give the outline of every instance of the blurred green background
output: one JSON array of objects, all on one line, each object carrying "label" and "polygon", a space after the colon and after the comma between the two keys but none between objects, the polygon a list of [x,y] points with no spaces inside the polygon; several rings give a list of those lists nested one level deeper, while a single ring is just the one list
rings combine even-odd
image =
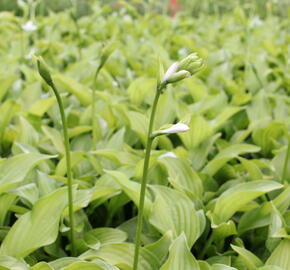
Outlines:
[{"label": "blurred green background", "polygon": [[[190,12],[192,15],[196,16],[201,13],[210,14],[218,14],[222,15],[223,13],[230,12],[238,5],[242,7],[248,12],[258,14],[262,17],[266,16],[269,13],[280,16],[286,17],[290,17],[290,0],[218,0],[220,1],[212,0],[177,0],[179,10]],[[56,11],[60,11],[70,7],[72,1],[77,6],[78,14],[79,16],[84,15],[89,13],[91,4],[94,1],[102,2],[104,4],[111,4],[117,8],[119,0],[48,0],[38,0],[37,14],[46,14],[48,10]],[[29,1],[34,2],[37,0],[0,0],[0,11],[12,11],[18,14],[22,14],[17,3],[22,1],[26,2]],[[163,10],[168,8],[171,0],[142,0],[146,1],[154,6],[164,7]],[[126,0],[126,2],[135,3],[141,2],[139,0]]]}]

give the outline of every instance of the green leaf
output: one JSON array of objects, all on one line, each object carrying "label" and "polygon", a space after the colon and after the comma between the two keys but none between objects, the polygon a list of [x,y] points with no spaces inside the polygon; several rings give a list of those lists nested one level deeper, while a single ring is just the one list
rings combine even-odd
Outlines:
[{"label": "green leaf", "polygon": [[156,255],[161,262],[164,260],[167,255],[170,244],[171,246],[172,240],[172,233],[173,232],[169,231],[163,235],[159,240],[151,244],[145,246],[145,249],[149,250],[151,253]]},{"label": "green leaf", "polygon": [[160,163],[165,165],[168,171],[169,178],[169,182],[174,186],[174,188],[180,191],[184,191],[191,199],[195,199],[196,197],[201,198],[203,190],[203,188],[201,180],[197,174],[190,166],[189,162],[185,159],[177,158],[165,157],[160,159]]},{"label": "green leaf", "polygon": [[209,138],[213,134],[214,130],[212,126],[203,118],[205,117],[193,115],[189,124],[187,125],[191,128],[188,132],[179,134],[178,135],[181,139],[183,143],[188,149],[192,149],[196,147],[201,143]]},{"label": "green leaf", "polygon": [[[86,262],[82,261],[80,262],[76,262],[69,265],[61,269],[64,270],[80,270],[78,269],[87,270],[101,270],[110,269],[108,268],[104,268],[98,264],[93,262]],[[116,268],[110,268],[113,269],[118,269]]]},{"label": "green leaf", "polygon": [[58,153],[63,154],[65,153],[64,143],[63,140],[64,140],[62,135],[61,134],[57,129],[46,126],[43,126],[42,129],[45,134],[51,141],[53,145]]},{"label": "green leaf", "polygon": [[221,264],[215,264],[211,266],[211,270],[237,270],[236,268]]},{"label": "green leaf", "polygon": [[13,75],[14,76],[9,75],[3,76],[3,74],[0,78],[0,86],[1,84],[0,91],[0,101],[2,101],[2,100],[8,91],[10,89],[17,78],[17,77]]},{"label": "green leaf", "polygon": [[256,129],[253,133],[252,137],[255,144],[261,147],[263,155],[268,155],[275,147],[274,141],[281,137],[285,134],[287,133],[287,128],[285,124],[286,123],[280,123],[276,121],[271,121],[268,125],[262,128]]},{"label": "green leaf", "polygon": [[269,266],[265,266],[257,268],[257,270],[285,270],[277,266],[273,265],[267,265]]},{"label": "green leaf", "polygon": [[93,249],[99,249],[100,245],[111,243],[117,243],[124,242],[127,238],[127,233],[118,229],[110,228],[96,228],[86,233],[84,237],[85,242],[88,246],[89,247]]},{"label": "green leaf", "polygon": [[258,267],[263,266],[263,263],[259,258],[249,251],[247,249],[233,245],[231,245],[232,249],[238,253],[245,264],[248,268],[250,270],[256,270],[257,268]]},{"label": "green leaf", "polygon": [[[238,229],[239,233],[242,233],[249,230],[269,225],[270,223],[271,213],[272,207],[270,202],[266,202],[259,207],[244,213],[239,222]],[[274,206],[283,214],[288,208],[290,204],[290,187],[287,187],[284,191],[279,194],[273,201]]]},{"label": "green leaf", "polygon": [[272,238],[286,238],[290,239],[290,236],[287,235],[286,224],[281,214],[277,209],[273,203],[272,201],[271,204],[272,208],[271,213],[271,219],[268,234],[269,236],[267,237]]},{"label": "green leaf", "polygon": [[56,240],[58,232],[59,222],[62,212],[67,204],[67,188],[65,187],[57,190],[51,194],[38,200],[31,211],[21,216],[14,224],[9,231],[2,244],[0,250],[0,255],[7,255],[19,258],[25,257],[38,248],[52,243]]},{"label": "green leaf", "polygon": [[76,96],[79,100],[82,105],[87,106],[91,104],[91,90],[87,87],[82,84],[79,83],[73,79],[65,76],[63,75],[57,74],[53,76],[53,80],[56,84],[61,90],[66,91]]},{"label": "green leaf", "polygon": [[[116,171],[106,171],[109,175],[113,176],[116,181],[122,188],[122,189],[131,200],[138,206],[139,204],[139,197],[141,185],[140,184],[136,182],[130,181],[126,175],[120,172]],[[144,213],[147,217],[151,210],[152,204],[149,194],[146,191],[144,207]]]},{"label": "green leaf", "polygon": [[24,153],[26,154],[21,154],[8,159],[3,161],[0,165],[0,193],[7,191],[17,186],[19,182],[23,180],[29,171],[39,163],[43,161],[52,157],[53,156],[44,155],[36,153]]},{"label": "green leaf", "polygon": [[199,264],[190,251],[189,247],[188,247],[185,234],[182,233],[172,244],[169,251],[169,256],[167,260],[162,266],[159,270],[174,270],[178,269],[187,270],[200,270]]},{"label": "green leaf", "polygon": [[242,183],[228,189],[220,195],[215,204],[214,210],[213,212],[215,223],[219,224],[220,223],[225,222],[245,205],[249,202],[267,192],[282,188],[283,186],[277,182],[265,180],[257,180],[257,181]]},{"label": "green leaf", "polygon": [[146,136],[149,122],[148,118],[143,114],[138,112],[132,111],[128,111],[127,114],[130,122],[130,126],[133,131],[138,135],[144,145],[145,145],[146,140]]},{"label": "green leaf", "polygon": [[143,102],[144,102],[145,97],[149,94],[153,95],[153,91],[155,91],[156,84],[156,80],[152,78],[141,77],[131,82],[127,90],[128,95],[130,100],[133,104],[139,105]]},{"label": "green leaf", "polygon": [[203,211],[196,211],[193,202],[184,194],[178,191],[169,188],[164,186],[149,186],[154,192],[155,196],[155,200],[153,204],[152,211],[149,217],[149,221],[160,233],[164,234],[168,231],[171,230],[173,234],[173,239],[177,238],[183,231],[186,236],[189,247],[191,248],[192,246],[202,233],[205,227],[205,219]]},{"label": "green leaf", "polygon": [[247,153],[253,153],[257,152],[261,149],[260,148],[256,146],[248,144],[234,144],[236,145],[231,145],[228,147],[220,151],[218,155],[214,156],[216,157],[210,161],[203,170],[203,172],[212,176],[225,164],[232,159],[236,158],[240,155]]},{"label": "green leaf", "polygon": [[290,269],[290,241],[289,239],[285,239],[283,240],[282,240],[272,253],[266,262],[266,265],[273,265],[281,267],[283,269]]},{"label": "green leaf", "polygon": [[59,270],[63,269],[63,267],[67,266],[76,262],[82,261],[80,260],[82,259],[75,257],[62,257],[64,258],[60,258],[56,260],[49,262],[49,265],[55,270]]},{"label": "green leaf", "polygon": [[14,194],[5,193],[0,195],[0,226],[3,226],[6,218],[6,216],[11,206],[12,206],[16,199],[16,195]]},{"label": "green leaf", "polygon": [[37,116],[42,117],[52,106],[56,101],[56,98],[54,97],[48,97],[50,98],[40,99],[33,103],[29,110],[30,113]]},{"label": "green leaf", "polygon": [[40,262],[31,267],[31,270],[54,270],[48,263],[44,262]]},{"label": "green leaf", "polygon": [[[97,258],[101,259],[107,262],[116,266],[121,266],[127,269],[131,269],[133,264],[134,250],[134,244],[128,243],[110,243],[112,244],[107,244],[103,246],[98,250],[90,250],[80,255],[80,258],[86,260],[91,260]],[[149,251],[141,247],[139,261],[139,268],[137,269],[144,270],[155,270],[159,269],[159,262],[156,256]]]},{"label": "green leaf", "polygon": [[20,107],[18,103],[15,102],[17,101],[11,100],[7,100],[2,104],[0,106],[0,116],[1,114],[0,123],[0,142],[2,143],[4,132],[8,125],[11,120],[20,109]]},{"label": "green leaf", "polygon": [[[7,270],[5,269],[12,270],[28,270],[30,269],[29,266],[24,260],[20,259],[12,258],[14,257],[0,255],[0,269],[3,270]],[[2,267],[4,268],[1,268]]]}]

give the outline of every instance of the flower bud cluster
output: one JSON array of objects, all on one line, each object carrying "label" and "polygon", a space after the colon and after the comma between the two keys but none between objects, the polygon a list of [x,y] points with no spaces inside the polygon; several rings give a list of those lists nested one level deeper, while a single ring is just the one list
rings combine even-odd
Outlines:
[{"label": "flower bud cluster", "polygon": [[191,76],[201,69],[203,66],[203,59],[199,57],[197,53],[193,53],[188,56],[179,62],[176,62],[172,64],[166,72],[161,83],[164,85],[177,82]]}]

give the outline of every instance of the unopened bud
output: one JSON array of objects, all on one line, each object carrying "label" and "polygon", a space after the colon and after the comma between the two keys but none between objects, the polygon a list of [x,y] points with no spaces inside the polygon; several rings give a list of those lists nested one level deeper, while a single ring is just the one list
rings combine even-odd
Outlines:
[{"label": "unopened bud", "polygon": [[100,67],[101,67],[105,64],[109,57],[113,52],[116,48],[117,47],[117,43],[116,42],[112,42],[110,43],[106,46],[105,47],[102,52],[100,63]]},{"label": "unopened bud", "polygon": [[196,54],[198,53],[192,53],[181,61],[178,66],[178,71],[180,70],[184,70],[188,71],[192,75],[202,68],[203,64],[203,60]]},{"label": "unopened bud", "polygon": [[168,83],[174,83],[189,77],[191,76],[190,72],[189,72],[185,70],[180,70],[182,71],[179,71],[170,76],[167,80]]},{"label": "unopened bud", "polygon": [[162,88],[166,87],[166,85],[170,83],[174,83],[189,77],[194,74],[198,71],[203,67],[203,59],[198,56],[197,53],[193,53],[188,56],[179,62],[176,62],[171,65],[166,72],[163,78],[163,79],[159,85]]},{"label": "unopened bud", "polygon": [[153,133],[153,137],[156,137],[162,135],[171,134],[182,133],[188,131],[190,128],[186,124],[182,123],[178,123],[176,124],[170,125],[166,128],[162,128],[154,132]]},{"label": "unopened bud", "polygon": [[37,63],[38,71],[40,75],[48,85],[53,86],[53,82],[48,68],[42,57],[36,57],[37,61]]}]

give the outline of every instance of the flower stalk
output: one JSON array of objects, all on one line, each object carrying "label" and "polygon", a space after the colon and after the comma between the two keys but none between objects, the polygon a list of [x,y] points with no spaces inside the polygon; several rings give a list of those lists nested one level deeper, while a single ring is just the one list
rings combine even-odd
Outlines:
[{"label": "flower stalk", "polygon": [[161,94],[168,84],[174,83],[189,77],[201,69],[203,65],[203,61],[195,52],[184,59],[180,62],[177,62],[171,65],[164,75],[161,81],[157,85],[155,96],[152,107],[149,124],[147,135],[147,139],[142,178],[141,185],[139,201],[138,215],[137,220],[137,227],[135,241],[135,249],[133,265],[133,270],[138,270],[139,255],[140,251],[144,208],[147,179],[152,143],[155,137],[168,134],[183,132],[187,131],[190,128],[184,124],[179,123],[170,127],[166,129],[161,129],[156,132],[153,132],[154,122],[158,101]]},{"label": "flower stalk", "polygon": [[157,106],[160,95],[162,91],[162,88],[158,87],[157,88],[157,89],[154,100],[151,113],[148,131],[147,136],[147,140],[145,156],[144,163],[142,180],[141,185],[140,195],[139,202],[139,208],[137,222],[137,226],[135,244],[135,250],[134,257],[133,270],[137,270],[138,268],[138,263],[141,241],[141,237],[143,221],[143,216],[145,197],[148,170],[150,158],[151,149],[153,140],[154,139],[152,136],[153,127],[156,111]]},{"label": "flower stalk", "polygon": [[63,130],[65,153],[67,173],[68,198],[69,218],[70,228],[70,232],[71,252],[72,256],[76,256],[75,239],[75,235],[74,231],[75,231],[73,211],[73,200],[72,181],[71,164],[70,145],[69,141],[67,121],[65,115],[63,103],[59,93],[52,79],[49,71],[45,63],[42,58],[38,57],[37,60],[37,64],[39,73],[45,82],[50,86],[54,93],[56,97],[60,112]]}]

